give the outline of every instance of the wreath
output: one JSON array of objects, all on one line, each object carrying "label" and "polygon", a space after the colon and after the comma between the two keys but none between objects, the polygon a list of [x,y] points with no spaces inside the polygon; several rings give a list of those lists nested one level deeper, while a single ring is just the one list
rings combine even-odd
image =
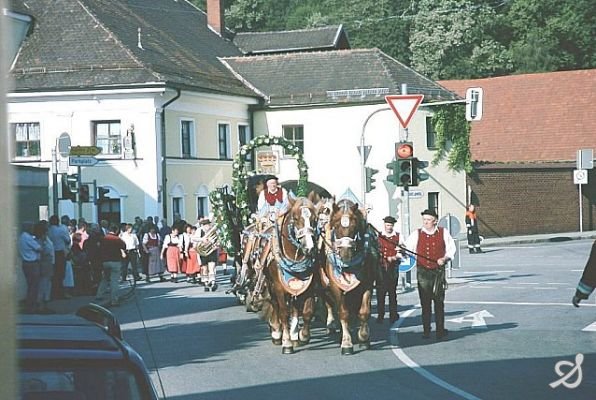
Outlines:
[{"label": "wreath", "polygon": [[[247,161],[247,156],[252,153],[253,149],[265,146],[281,146],[285,151],[285,153],[296,158],[299,174],[296,196],[306,196],[308,189],[308,168],[300,148],[290,141],[282,137],[273,137],[261,135],[254,138],[248,143],[240,147],[239,151],[233,160],[232,187],[235,197],[235,204],[240,213],[241,221],[245,227],[255,222],[251,217],[248,202],[247,178],[256,174],[256,171],[246,171]],[[230,255],[234,255],[238,251],[234,247],[232,240],[232,223],[231,216],[225,214],[226,206],[226,201],[231,201],[230,198],[226,198],[227,195],[218,190],[210,192],[210,200],[213,206],[214,217],[217,228],[220,243]]]}]

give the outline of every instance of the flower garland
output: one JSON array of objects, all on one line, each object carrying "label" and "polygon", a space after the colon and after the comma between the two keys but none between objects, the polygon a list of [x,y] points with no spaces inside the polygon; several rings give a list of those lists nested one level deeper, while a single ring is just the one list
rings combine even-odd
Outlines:
[{"label": "flower garland", "polygon": [[[281,146],[289,156],[296,157],[299,174],[296,196],[306,196],[308,188],[308,167],[304,159],[299,147],[292,142],[282,137],[273,137],[261,135],[254,138],[248,143],[242,146],[233,161],[232,182],[232,187],[235,197],[235,205],[240,210],[241,222],[245,227],[255,222],[251,217],[248,205],[247,178],[256,174],[255,171],[246,171],[247,161],[246,157],[256,148],[266,146]],[[228,195],[232,198],[225,199],[226,195],[215,189],[209,196],[213,206],[215,222],[218,228],[218,235],[220,243],[230,255],[234,255],[238,249],[234,249],[232,238],[232,222],[229,215],[224,215],[225,205],[227,201],[231,201],[234,196]]]}]

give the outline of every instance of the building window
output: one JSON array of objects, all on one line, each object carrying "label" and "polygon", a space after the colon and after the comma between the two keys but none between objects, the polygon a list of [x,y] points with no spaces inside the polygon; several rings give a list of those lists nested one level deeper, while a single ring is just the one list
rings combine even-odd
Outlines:
[{"label": "building window", "polygon": [[182,212],[182,200],[184,200],[180,197],[173,197],[172,199],[172,203],[173,221],[176,222],[181,220],[183,215]]},{"label": "building window", "polygon": [[[238,129],[239,145],[242,146],[248,144],[253,138],[252,133],[247,125],[238,125]],[[250,153],[246,155],[245,160],[252,163],[254,151],[251,151]]]},{"label": "building window", "polygon": [[229,145],[230,143],[230,125],[222,123],[223,124],[218,124],[218,139],[219,159],[231,159],[231,154],[230,156],[231,150]]},{"label": "building window", "polygon": [[197,199],[197,217],[206,217],[208,214],[208,198],[204,196],[198,196]]},{"label": "building window", "polygon": [[193,155],[192,148],[192,144],[193,140],[192,139],[194,135],[194,122],[189,120],[182,120],[181,123],[181,149],[183,158],[189,158]]},{"label": "building window", "polygon": [[94,121],[93,124],[95,146],[102,148],[101,155],[121,155],[121,126],[120,121],[115,120],[113,121]]},{"label": "building window", "polygon": [[439,193],[437,192],[428,192],[428,209],[433,210],[439,215]]},{"label": "building window", "polygon": [[432,124],[432,117],[426,117],[426,136],[427,148],[430,149],[437,149],[437,134]]},{"label": "building window", "polygon": [[40,135],[40,125],[37,121],[33,123],[17,123],[11,124],[11,132],[14,139],[15,147],[14,158],[32,158],[39,159],[41,158]]},{"label": "building window", "polygon": [[304,153],[304,129],[302,125],[283,125],[283,138],[291,142],[300,149],[301,152]]}]

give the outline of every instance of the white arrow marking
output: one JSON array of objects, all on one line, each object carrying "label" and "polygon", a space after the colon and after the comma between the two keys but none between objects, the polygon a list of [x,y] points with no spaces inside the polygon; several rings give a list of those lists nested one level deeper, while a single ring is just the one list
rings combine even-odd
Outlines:
[{"label": "white arrow marking", "polygon": [[458,323],[471,322],[473,327],[482,328],[486,329],[487,325],[485,319],[486,318],[495,318],[492,314],[486,310],[483,310],[478,312],[467,315],[467,316],[450,319],[447,321]]},{"label": "white arrow marking", "polygon": [[596,332],[596,322],[595,322],[591,324],[582,329],[582,331],[592,332]]}]

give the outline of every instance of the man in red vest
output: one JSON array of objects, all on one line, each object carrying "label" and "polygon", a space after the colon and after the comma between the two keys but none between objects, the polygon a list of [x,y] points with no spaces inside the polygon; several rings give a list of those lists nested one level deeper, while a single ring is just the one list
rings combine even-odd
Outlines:
[{"label": "man in red vest", "polygon": [[285,213],[289,210],[288,194],[286,190],[278,185],[278,177],[271,175],[266,178],[266,187],[259,195],[257,206],[257,212],[260,218],[269,216],[270,220],[274,220]]},{"label": "man in red vest", "polygon": [[417,254],[417,273],[418,289],[422,311],[423,333],[423,339],[429,339],[431,329],[431,306],[434,300],[436,332],[437,340],[445,337],[448,332],[444,325],[444,303],[446,282],[445,277],[445,267],[447,262],[453,259],[456,251],[456,246],[454,240],[446,229],[437,226],[438,216],[434,210],[428,210],[422,211],[423,227],[413,231],[406,241],[407,249]]},{"label": "man in red vest", "polygon": [[385,311],[385,297],[388,293],[390,322],[393,323],[399,319],[399,315],[397,311],[397,291],[398,275],[397,266],[402,257],[398,247],[403,244],[403,240],[400,234],[394,231],[394,225],[397,221],[394,217],[388,216],[383,219],[384,223],[384,229],[378,237],[379,253],[381,254],[379,272],[376,284],[377,306],[378,315],[377,319],[377,323],[383,323]]}]

